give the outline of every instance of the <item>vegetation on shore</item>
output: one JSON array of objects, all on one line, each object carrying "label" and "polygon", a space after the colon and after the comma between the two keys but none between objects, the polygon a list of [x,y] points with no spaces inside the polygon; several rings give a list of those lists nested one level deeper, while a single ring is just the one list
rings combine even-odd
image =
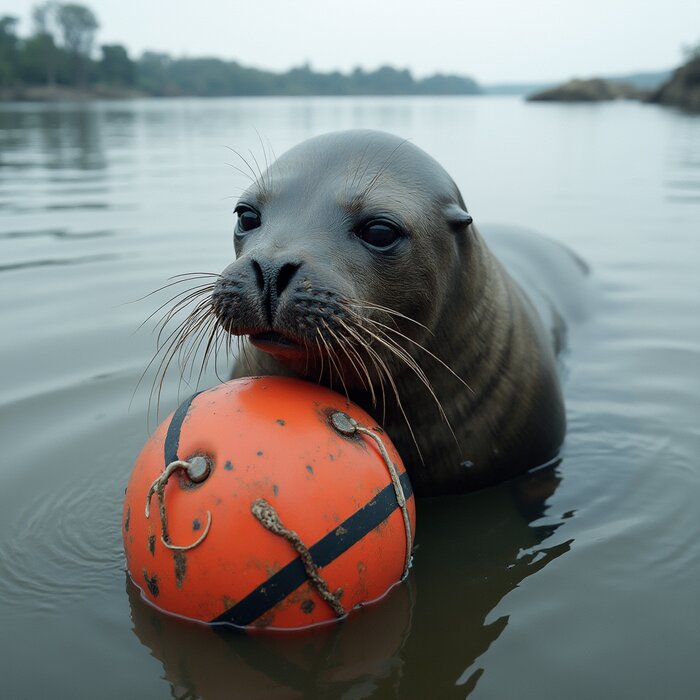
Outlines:
[{"label": "vegetation on shore", "polygon": [[678,107],[691,111],[700,112],[700,43],[694,48],[689,50],[686,63],[677,69],[668,81],[664,84],[650,96],[649,101],[661,104]]},{"label": "vegetation on shore", "polygon": [[634,99],[677,107],[694,112],[700,112],[700,43],[696,46],[686,49],[686,62],[672,73],[657,89],[644,89],[637,86],[618,81],[595,78],[588,80],[575,79],[561,85],[536,92],[527,96],[527,101],[562,102],[581,102],[604,101],[619,99]]},{"label": "vegetation on shore", "polygon": [[95,38],[100,23],[94,13],[84,5],[60,3],[50,0],[33,8],[33,33],[24,39],[17,35],[17,19],[9,16],[0,17],[0,99],[57,99],[61,97],[146,95],[163,96],[344,95],[463,95],[480,93],[479,85],[469,77],[439,74],[416,80],[409,71],[385,66],[372,72],[357,68],[349,74],[315,72],[307,65],[279,73],[241,66],[238,62],[211,58],[174,58],[164,53],[146,52],[135,61],[130,57],[126,48],[119,44],[101,45],[99,58],[94,58]]}]

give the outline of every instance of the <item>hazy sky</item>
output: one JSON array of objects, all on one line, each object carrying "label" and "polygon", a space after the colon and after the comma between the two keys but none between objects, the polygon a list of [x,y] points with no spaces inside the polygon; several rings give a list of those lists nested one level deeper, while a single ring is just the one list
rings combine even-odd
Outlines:
[{"label": "hazy sky", "polygon": [[[191,56],[215,56],[236,60],[245,65],[279,70],[309,62],[315,70],[348,70],[358,65],[372,69],[384,64],[410,68],[418,77],[439,71],[471,75],[482,83],[544,81],[675,67],[681,60],[681,46],[700,42],[700,0],[344,0],[257,0],[241,2],[234,0],[89,0],[88,4],[97,15],[102,27],[97,38],[98,43],[124,43],[134,56],[147,49]],[[13,14],[21,18],[20,34],[30,32],[30,11],[36,0],[0,0],[0,14]]]}]

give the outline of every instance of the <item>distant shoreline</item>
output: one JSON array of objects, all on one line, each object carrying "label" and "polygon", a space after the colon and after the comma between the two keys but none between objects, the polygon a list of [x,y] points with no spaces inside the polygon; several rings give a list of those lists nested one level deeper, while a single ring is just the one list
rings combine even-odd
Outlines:
[{"label": "distant shoreline", "polygon": [[0,89],[0,102],[44,102],[48,103],[70,101],[86,102],[109,99],[133,99],[151,97],[145,93],[129,89],[102,88],[80,89],[62,86],[27,86],[29,87],[7,88]]},{"label": "distant shoreline", "polygon": [[[359,93],[325,92],[297,94],[280,93],[258,94],[203,95],[193,94],[155,94],[133,88],[124,88],[111,85],[98,85],[83,89],[60,85],[53,86],[41,85],[18,86],[13,88],[0,88],[0,102],[90,102],[103,100],[156,99],[189,98],[217,98],[334,97],[472,97],[476,96],[499,97],[527,97],[540,90],[555,89],[559,86],[551,83],[510,83],[479,85],[480,92],[458,94],[452,93],[395,92],[379,93],[375,92]],[[642,74],[645,80],[634,81],[637,75],[629,76],[632,83],[642,87],[657,87],[672,71],[666,71],[653,74]],[[606,79],[615,82],[624,81],[624,78]]]},{"label": "distant shoreline", "polygon": [[125,100],[136,99],[165,100],[189,98],[203,99],[260,98],[298,98],[335,97],[360,98],[364,97],[379,98],[389,97],[393,98],[410,97],[426,98],[445,97],[470,97],[515,96],[506,94],[473,93],[469,94],[443,94],[408,93],[402,94],[393,93],[381,94],[373,93],[361,94],[322,93],[297,95],[281,94],[253,95],[196,95],[192,94],[164,95],[155,95],[136,90],[108,88],[98,88],[82,90],[63,86],[51,87],[30,86],[32,87],[8,89],[0,89],[0,103],[17,102],[51,103],[64,102],[91,102],[103,100]]}]

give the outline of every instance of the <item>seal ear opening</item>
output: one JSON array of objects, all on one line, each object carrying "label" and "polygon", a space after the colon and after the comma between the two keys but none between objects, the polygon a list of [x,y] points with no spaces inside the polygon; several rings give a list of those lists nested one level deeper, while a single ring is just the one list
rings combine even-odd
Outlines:
[{"label": "seal ear opening", "polygon": [[462,207],[456,203],[450,203],[444,207],[444,215],[449,225],[455,230],[462,230],[469,226],[473,221],[472,216]]}]

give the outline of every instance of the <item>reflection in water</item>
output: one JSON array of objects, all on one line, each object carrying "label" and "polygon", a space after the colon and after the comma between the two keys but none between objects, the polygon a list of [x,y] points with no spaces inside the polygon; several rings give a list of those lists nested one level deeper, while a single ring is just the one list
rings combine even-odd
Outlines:
[{"label": "reflection in water", "polygon": [[[269,633],[243,633],[228,627],[212,628],[171,618],[148,605],[127,576],[127,585],[134,631],[140,640],[162,663],[175,698],[197,697],[204,700],[308,697],[311,691],[325,689],[331,691],[328,697],[341,697],[348,689],[362,686],[373,691],[400,671],[400,653],[409,630],[413,604],[413,583],[397,587],[385,601],[356,613],[342,623],[323,626],[307,632]],[[365,697],[363,692],[354,697]]]},{"label": "reflection in water", "polygon": [[74,233],[62,228],[50,229],[27,231],[8,231],[0,233],[0,239],[44,238],[43,237],[62,239],[73,239],[80,240],[90,238],[100,238],[115,235],[114,231],[108,230],[90,231],[78,233]]},{"label": "reflection in water", "polygon": [[[31,165],[51,169],[101,170],[107,167],[101,135],[102,119],[94,104],[87,104],[64,105],[59,108],[48,106],[43,109],[34,109],[0,110],[0,153],[22,155],[23,149],[26,153],[30,151],[42,156],[42,163],[31,163]],[[17,167],[20,163],[10,162],[4,158],[0,158],[0,165]],[[31,141],[38,136],[41,142],[39,148]]]},{"label": "reflection in water", "polygon": [[46,267],[65,266],[70,266],[115,260],[118,256],[111,254],[100,254],[98,255],[86,256],[71,258],[49,259],[40,259],[29,261],[13,263],[5,265],[0,265],[0,272],[4,272]]},{"label": "reflection in water", "polygon": [[420,518],[414,566],[406,583],[395,587],[384,600],[357,612],[339,623],[304,632],[280,633],[244,633],[228,628],[211,628],[170,617],[149,606],[126,576],[134,633],[162,664],[174,698],[230,699],[327,697],[332,698],[392,697],[397,698],[464,697],[474,688],[483,670],[473,668],[474,662],[507,627],[507,616],[486,624],[486,618],[500,600],[526,578],[569,549],[569,542],[549,548],[537,547],[558,528],[558,524],[529,525],[541,518],[560,480],[552,466],[491,490],[468,496],[420,500]]}]

